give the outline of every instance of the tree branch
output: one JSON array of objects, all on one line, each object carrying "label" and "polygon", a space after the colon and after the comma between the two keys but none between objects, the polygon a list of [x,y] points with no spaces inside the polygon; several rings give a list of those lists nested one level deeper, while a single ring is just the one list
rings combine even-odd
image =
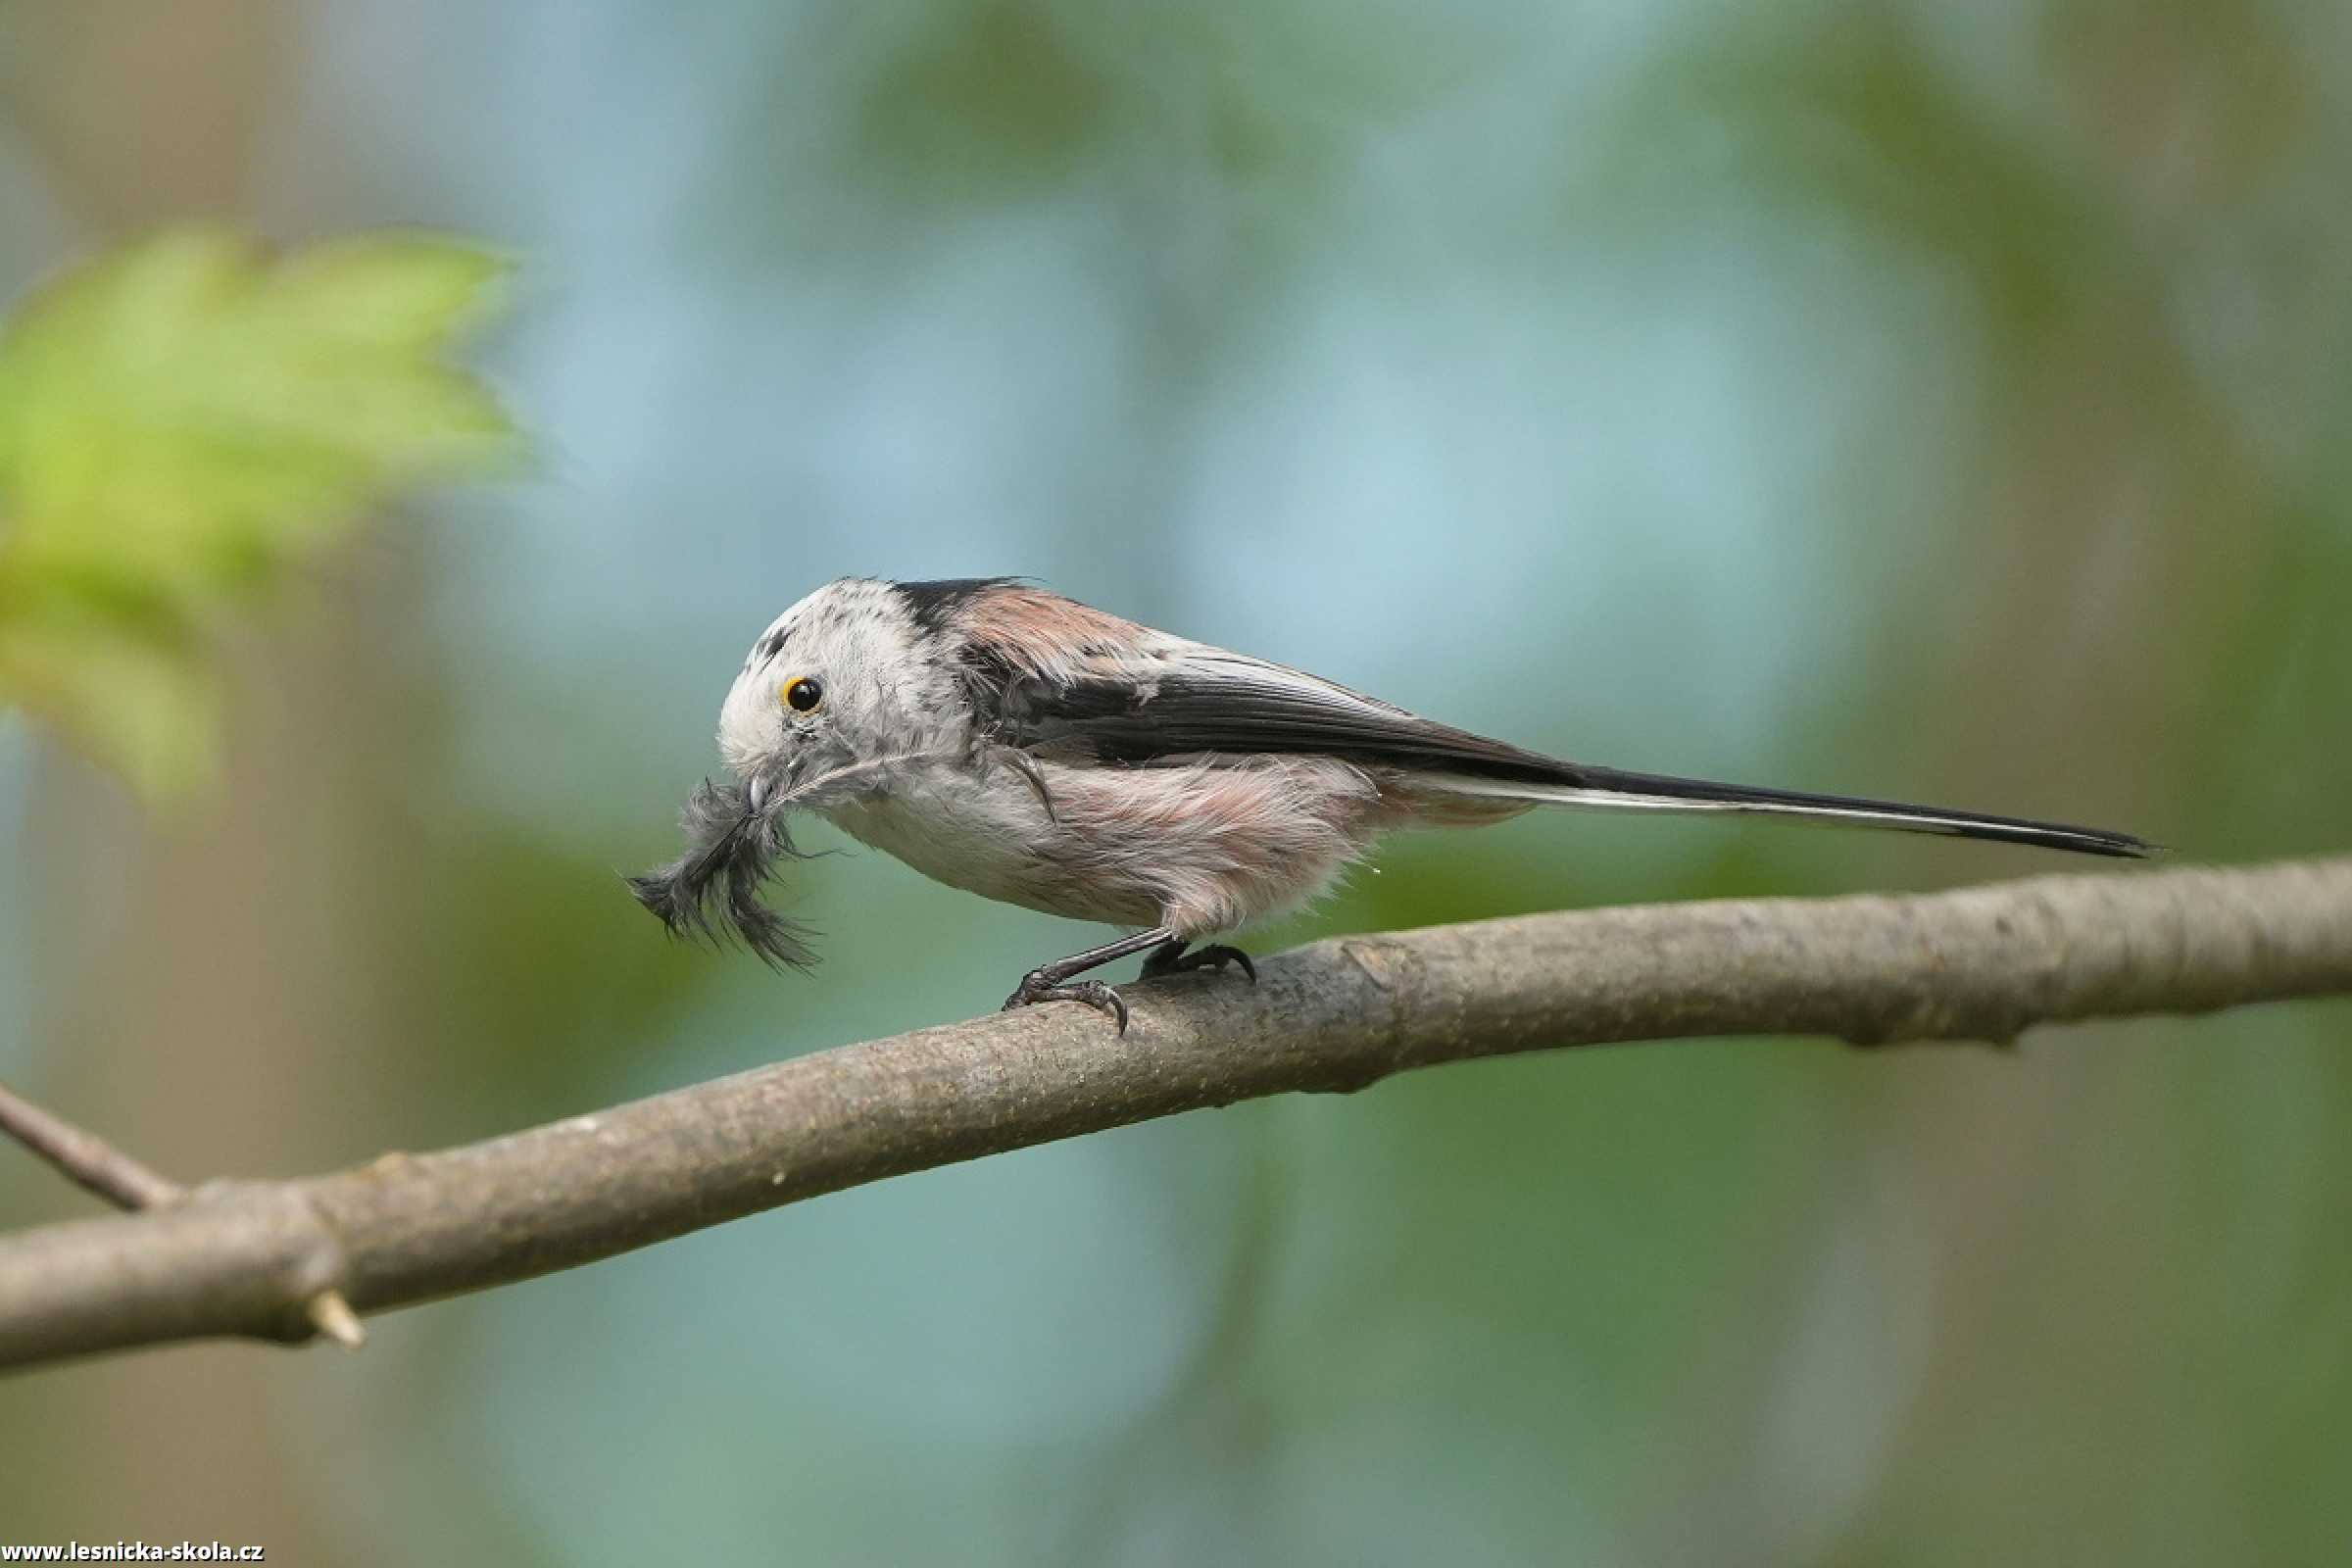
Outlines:
[{"label": "tree branch", "polygon": [[[188,1191],[98,1137],[30,1102],[0,1083],[0,1134],[12,1138],[79,1186],[119,1207],[136,1211],[179,1202]],[[338,1290],[328,1287],[314,1290],[300,1304],[310,1326],[349,1348],[358,1348],[365,1342],[365,1327]]]},{"label": "tree branch", "polygon": [[183,1196],[184,1189],[93,1135],[29,1102],[0,1083],[0,1133],[16,1140],[74,1183],[119,1207],[133,1210],[173,1201]]},{"label": "tree branch", "polygon": [[2011,1041],[2034,1024],[2160,1012],[2194,1013],[2265,1000],[2352,993],[2352,857],[2265,867],[2034,879],[1926,896],[1701,903],[1548,914],[1324,941],[1265,964],[1255,988],[1230,976],[1189,976],[1128,988],[1136,1024],[1122,1040],[1091,1008],[1048,1005],[825,1052],[479,1144],[295,1181],[213,1184],[168,1205],[0,1237],[0,1367],[203,1336],[304,1340],[316,1326],[307,1304],[328,1290],[370,1312],[547,1274],[774,1206],[883,1178],[1187,1110],[1296,1090],[1354,1091],[1410,1067],[1558,1047],[1708,1035],[1827,1035],[1864,1046],[1915,1041]]}]

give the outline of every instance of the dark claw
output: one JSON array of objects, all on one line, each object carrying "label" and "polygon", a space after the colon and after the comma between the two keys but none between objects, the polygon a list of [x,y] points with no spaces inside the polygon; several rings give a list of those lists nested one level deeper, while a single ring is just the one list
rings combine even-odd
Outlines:
[{"label": "dark claw", "polygon": [[1188,968],[1209,967],[1221,972],[1228,963],[1237,964],[1252,985],[1257,979],[1252,960],[1240,949],[1226,945],[1212,945],[1198,950],[1189,956]]},{"label": "dark claw", "polygon": [[1237,964],[1253,985],[1256,980],[1254,966],[1249,956],[1237,948],[1225,945],[1208,945],[1187,952],[1183,943],[1169,943],[1155,949],[1146,956],[1142,968],[1143,977],[1152,978],[1206,969],[1222,970],[1228,963]]},{"label": "dark claw", "polygon": [[1058,984],[1049,984],[1040,970],[1024,976],[1018,989],[1004,1002],[1003,1011],[1046,1002],[1078,1002],[1092,1006],[1116,1020],[1117,1033],[1123,1036],[1129,1021],[1128,1009],[1123,1000],[1109,986],[1098,981],[1077,981]]}]

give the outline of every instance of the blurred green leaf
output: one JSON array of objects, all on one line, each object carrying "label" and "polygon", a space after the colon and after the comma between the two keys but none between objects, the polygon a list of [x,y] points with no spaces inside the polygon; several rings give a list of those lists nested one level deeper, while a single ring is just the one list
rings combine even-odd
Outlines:
[{"label": "blurred green leaf", "polygon": [[210,645],[228,614],[270,593],[300,561],[343,538],[367,509],[401,484],[482,468],[512,449],[512,430],[489,392],[442,357],[456,336],[487,308],[506,264],[451,239],[394,233],[331,242],[273,262],[230,233],[172,231],[68,272],[24,303],[0,337],[0,701],[22,705],[63,727],[155,801],[183,797],[213,774],[219,702]]}]

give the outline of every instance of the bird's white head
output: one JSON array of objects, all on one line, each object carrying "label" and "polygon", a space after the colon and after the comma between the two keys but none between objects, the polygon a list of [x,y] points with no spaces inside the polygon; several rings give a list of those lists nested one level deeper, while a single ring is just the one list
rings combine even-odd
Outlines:
[{"label": "bird's white head", "polygon": [[952,744],[958,725],[969,726],[946,650],[918,619],[906,595],[893,583],[845,578],[818,589],[785,612],[756,641],[722,707],[717,741],[726,764],[748,788],[756,810],[784,790],[808,790],[843,769]]},{"label": "bird's white head", "polygon": [[804,931],[760,903],[759,890],[780,858],[796,855],[785,821],[790,808],[824,809],[858,794],[887,789],[898,762],[946,753],[971,738],[970,710],[958,687],[953,649],[925,619],[923,592],[879,581],[847,578],[820,588],[783,613],[760,636],[722,706],[718,742],[736,786],[704,785],[691,796],[682,819],[688,846],[677,861],[629,880],[636,897],[676,934],[716,938],[729,930],[769,962],[800,965],[813,961]]}]

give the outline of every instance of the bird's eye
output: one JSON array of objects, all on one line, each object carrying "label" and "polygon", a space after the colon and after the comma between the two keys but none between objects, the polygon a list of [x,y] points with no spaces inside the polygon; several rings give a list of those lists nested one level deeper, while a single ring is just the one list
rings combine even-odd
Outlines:
[{"label": "bird's eye", "polygon": [[784,687],[781,695],[786,705],[796,711],[807,712],[817,708],[822,698],[822,689],[820,684],[812,678],[803,677],[792,681]]}]

